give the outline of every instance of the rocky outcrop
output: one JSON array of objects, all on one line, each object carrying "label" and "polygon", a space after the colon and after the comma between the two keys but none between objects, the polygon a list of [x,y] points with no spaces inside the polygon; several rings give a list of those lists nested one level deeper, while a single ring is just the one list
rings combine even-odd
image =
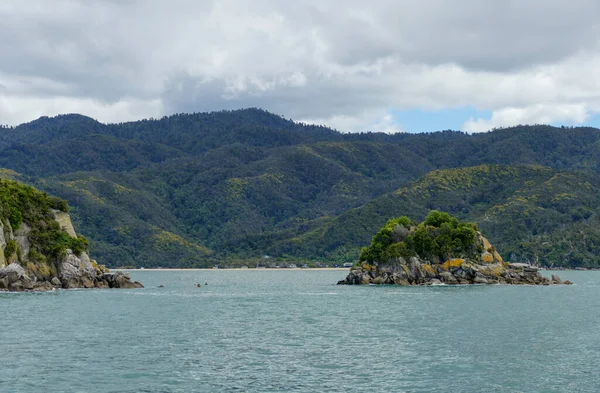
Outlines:
[{"label": "rocky outcrop", "polygon": [[527,264],[505,263],[497,251],[482,234],[475,223],[461,221],[445,212],[432,210],[420,224],[405,216],[390,219],[372,238],[371,246],[361,249],[358,266],[352,269],[346,278],[337,283],[350,285],[365,284],[430,285],[489,284],[516,284],[547,285],[564,283],[557,277],[547,278],[541,275],[537,268]]},{"label": "rocky outcrop", "polygon": [[112,288],[143,288],[143,285],[137,281],[131,282],[129,275],[127,273],[119,272],[113,273],[104,273],[102,276],[102,281],[106,283],[107,287]]},{"label": "rocky outcrop", "polygon": [[55,221],[57,221],[60,226],[62,230],[66,231],[70,236],[75,238],[77,236],[69,214],[52,208],[52,213],[54,216]]},{"label": "rocky outcrop", "polygon": [[67,250],[66,254],[59,262],[57,266],[58,278],[62,283],[64,288],[93,288],[95,279],[102,273],[99,269],[93,266],[89,257],[86,252],[82,252],[80,256],[76,256],[71,250]]},{"label": "rocky outcrop", "polygon": [[[52,277],[50,280],[40,279],[35,275],[28,275],[23,267],[17,263],[12,263],[4,268],[0,269],[0,291],[44,291],[60,289],[87,288],[143,288],[142,284],[136,281],[132,282],[128,274],[121,272],[108,272],[108,268],[94,267],[92,262],[84,257],[83,260],[71,254],[61,262],[62,274],[58,277]],[[81,274],[77,274],[77,269],[81,269]]]},{"label": "rocky outcrop", "polygon": [[[44,291],[60,289],[87,288],[144,288],[139,282],[132,282],[127,273],[117,272],[112,273],[108,269],[89,258],[87,252],[83,251],[78,254],[67,248],[59,257],[51,257],[32,252],[31,227],[23,221],[18,230],[14,232],[9,221],[5,220],[4,222],[0,221],[0,291]],[[77,237],[68,214],[53,209],[51,213],[60,226],[60,230],[66,232],[72,239]],[[6,246],[11,246],[10,255],[5,255]]]},{"label": "rocky outcrop", "polygon": [[482,264],[463,259],[455,259],[440,263],[431,263],[414,257],[407,261],[400,261],[393,265],[356,267],[352,269],[346,278],[337,283],[350,285],[369,284],[425,285],[438,285],[445,284],[449,285],[470,284],[520,284],[533,285],[572,284],[567,281],[563,282],[560,278],[554,275],[550,278],[544,277],[536,267],[525,264],[500,262],[488,264]]},{"label": "rocky outcrop", "polygon": [[338,282],[339,285],[382,284],[411,285],[437,285],[484,284],[518,284],[535,285],[572,284],[568,281],[563,282],[559,277],[554,275],[550,278],[545,277],[539,272],[537,267],[521,263],[506,263],[492,245],[480,232],[476,230],[470,244],[464,247],[464,253],[469,257],[440,260],[439,255],[432,259],[427,259],[420,256],[413,256],[409,258],[396,257],[384,262],[363,261],[359,266],[353,268],[345,279]]}]

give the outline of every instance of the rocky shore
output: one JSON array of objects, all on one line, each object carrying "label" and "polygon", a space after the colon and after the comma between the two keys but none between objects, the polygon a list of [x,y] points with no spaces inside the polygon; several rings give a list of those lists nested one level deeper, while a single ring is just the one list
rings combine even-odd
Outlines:
[{"label": "rocky shore", "polygon": [[78,257],[69,252],[57,266],[58,275],[48,279],[27,271],[18,263],[14,262],[0,269],[0,291],[11,291],[15,292],[28,291],[46,291],[60,289],[87,288],[143,288],[142,284],[136,281],[132,282],[128,273],[118,272],[112,272],[100,265],[96,265],[85,253]]},{"label": "rocky shore", "polygon": [[0,291],[44,291],[57,289],[88,288],[139,288],[144,287],[138,282],[132,282],[128,274],[120,272],[112,272],[89,257],[88,251],[89,241],[84,237],[76,233],[68,213],[69,208],[66,201],[50,196],[31,187],[12,180],[0,178]]},{"label": "rocky shore", "polygon": [[527,264],[498,262],[491,264],[480,264],[464,259],[453,259],[441,264],[429,263],[414,257],[404,263],[398,260],[398,264],[374,267],[361,267],[353,268],[345,279],[338,282],[339,285],[384,284],[409,285],[430,285],[493,284],[532,285],[573,284],[569,281],[563,281],[553,274],[551,278],[544,277],[536,267]]},{"label": "rocky shore", "polygon": [[389,220],[374,237],[370,246],[362,249],[358,265],[353,268],[345,279],[338,282],[339,285],[381,284],[412,285],[432,285],[489,284],[535,285],[572,284],[554,275],[550,278],[544,277],[539,271],[537,267],[522,263],[507,263],[478,229],[477,224],[460,221],[447,213],[432,210],[424,221],[418,224],[404,216]]}]

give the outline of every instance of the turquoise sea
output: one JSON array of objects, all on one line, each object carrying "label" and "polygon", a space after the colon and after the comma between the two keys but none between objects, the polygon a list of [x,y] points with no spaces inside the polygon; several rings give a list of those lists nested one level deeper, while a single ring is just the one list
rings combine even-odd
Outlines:
[{"label": "turquoise sea", "polygon": [[213,270],[179,271],[132,271],[132,278],[146,284],[145,290],[73,290],[36,294],[0,293],[0,392],[503,392],[600,392],[600,272],[559,272],[561,277],[577,283],[572,286],[469,286],[458,287],[334,286],[347,272],[312,270],[248,270],[233,271]]}]

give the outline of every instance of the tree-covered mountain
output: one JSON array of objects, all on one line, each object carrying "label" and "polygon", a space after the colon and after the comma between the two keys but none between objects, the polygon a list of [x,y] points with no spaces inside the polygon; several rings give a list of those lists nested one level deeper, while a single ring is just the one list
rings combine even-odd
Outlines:
[{"label": "tree-covered mountain", "polygon": [[[429,209],[438,208],[481,223],[482,229],[507,257],[547,264],[597,265],[590,229],[594,227],[599,185],[595,175],[600,167],[599,130],[591,128],[558,128],[547,126],[522,126],[474,135],[449,131],[426,134],[345,134],[323,127],[296,123],[258,109],[189,114],[118,124],[103,124],[82,115],[62,115],[0,130],[0,166],[20,173],[20,179],[70,201],[74,223],[88,236],[92,250],[100,262],[108,265],[163,266],[209,266],[225,258],[269,256],[334,261],[354,261],[373,233],[391,216],[424,217]],[[584,243],[575,235],[583,231],[588,234]]]},{"label": "tree-covered mountain", "polygon": [[339,252],[342,244],[348,256],[358,254],[361,245],[369,244],[371,235],[391,216],[409,212],[419,220],[424,218],[430,210],[442,210],[450,212],[463,219],[478,222],[480,227],[494,242],[501,254],[509,261],[526,261],[543,265],[600,266],[600,230],[597,224],[600,211],[600,178],[592,173],[555,170],[551,168],[533,165],[482,165],[475,167],[459,168],[431,171],[420,179],[357,208],[352,209],[295,239],[278,244],[275,252],[287,252],[294,254],[334,255]]}]

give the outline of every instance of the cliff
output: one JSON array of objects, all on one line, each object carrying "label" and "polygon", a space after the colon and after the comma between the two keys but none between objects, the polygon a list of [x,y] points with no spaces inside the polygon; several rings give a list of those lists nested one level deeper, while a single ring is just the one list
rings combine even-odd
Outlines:
[{"label": "cliff", "polygon": [[358,264],[353,267],[347,278],[337,283],[350,285],[363,284],[431,285],[442,284],[528,284],[533,285],[572,284],[554,275],[550,278],[542,276],[537,267],[518,263],[506,263],[495,249],[473,223],[462,222],[446,213],[431,211],[423,223],[417,224],[405,217],[390,220],[373,238],[371,245],[362,250]]},{"label": "cliff", "polygon": [[120,272],[112,273],[103,266],[90,259],[88,253],[88,242],[85,237],[76,234],[69,215],[66,201],[50,196],[35,189],[12,180],[0,179],[0,291],[41,291],[62,288],[137,288],[143,286],[137,282],[131,282],[128,275]]}]

